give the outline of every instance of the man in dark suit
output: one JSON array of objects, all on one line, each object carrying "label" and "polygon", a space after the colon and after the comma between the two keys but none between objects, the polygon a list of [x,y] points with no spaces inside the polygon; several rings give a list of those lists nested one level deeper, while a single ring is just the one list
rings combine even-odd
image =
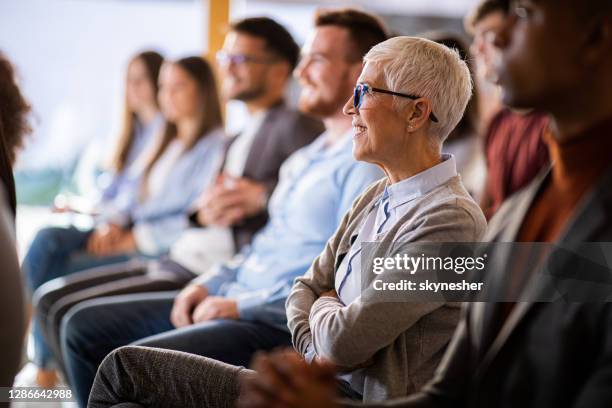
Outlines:
[{"label": "man in dark suit", "polygon": [[[547,242],[578,252],[585,242],[610,242],[612,238],[612,90],[612,2],[605,0],[527,0],[516,2],[505,26],[496,36],[496,45],[503,51],[498,71],[505,104],[519,108],[535,108],[549,113],[551,121],[547,142],[553,164],[526,188],[510,198],[489,224],[488,238],[492,241]],[[461,321],[433,380],[418,393],[408,398],[367,406],[374,407],[435,408],[442,407],[552,407],[595,408],[612,406],[612,304],[597,300],[603,285],[576,290],[580,302],[569,302],[563,299],[549,302],[489,303],[467,303]],[[285,352],[259,358],[256,366],[262,375],[243,391],[243,407],[312,407],[353,406],[330,399],[329,367],[324,364],[307,365],[294,355]],[[513,272],[488,280],[494,289],[504,292],[516,287],[524,299],[540,299],[552,288],[533,272],[536,268],[515,267],[506,269]],[[547,264],[553,276],[577,275],[579,283],[595,271],[567,262]],[[506,259],[508,264],[517,266],[523,259]]]}]

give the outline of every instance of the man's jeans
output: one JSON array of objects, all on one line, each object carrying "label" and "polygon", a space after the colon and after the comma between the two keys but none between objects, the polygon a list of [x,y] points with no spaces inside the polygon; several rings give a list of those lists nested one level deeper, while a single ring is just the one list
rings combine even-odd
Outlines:
[{"label": "man's jeans", "polygon": [[121,346],[132,344],[169,349],[191,353],[207,357],[237,366],[247,366],[255,352],[259,350],[270,350],[280,346],[291,346],[290,334],[286,331],[255,322],[237,320],[214,320],[193,325],[176,330],[170,321],[170,312],[177,292],[156,292],[158,293],[124,295],[90,300],[80,303],[69,311],[63,319],[61,341],[69,383],[75,392],[77,400],[81,406],[85,406],[99,365],[107,354]]}]

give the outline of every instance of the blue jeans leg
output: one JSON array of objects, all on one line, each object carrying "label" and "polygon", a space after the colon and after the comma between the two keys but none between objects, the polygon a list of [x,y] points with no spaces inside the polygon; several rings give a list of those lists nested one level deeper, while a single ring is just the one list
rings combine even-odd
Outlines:
[{"label": "blue jeans leg", "polygon": [[177,291],[115,296],[91,300],[80,303],[71,309],[62,320],[61,344],[68,381],[74,392],[79,406],[86,407],[90,390],[98,367],[106,355],[116,348],[129,344],[140,339],[170,330],[174,328],[170,320],[170,313]]},{"label": "blue jeans leg", "polygon": [[32,242],[23,262],[22,269],[25,274],[25,281],[31,294],[44,283],[54,278],[67,275],[70,264],[70,258],[72,254],[82,251],[85,247],[88,238],[92,231],[83,231],[73,227],[64,228],[58,227],[51,227],[40,230]]}]

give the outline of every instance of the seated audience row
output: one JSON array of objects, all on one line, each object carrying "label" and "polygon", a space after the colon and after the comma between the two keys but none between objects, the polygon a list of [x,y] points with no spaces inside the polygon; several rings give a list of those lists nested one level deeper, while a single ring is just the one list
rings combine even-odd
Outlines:
[{"label": "seated audience row", "polygon": [[[128,118],[155,126],[158,99],[164,122],[159,135],[128,124],[115,154],[115,180],[95,230],[47,228],[39,233],[22,265],[36,310],[34,331],[40,380],[53,379],[52,362],[63,372],[80,406],[275,407],[392,406],[418,407],[475,406],[537,406],[604,407],[612,402],[609,386],[609,304],[576,302],[466,303],[421,300],[404,291],[402,301],[378,301],[373,275],[367,268],[369,256],[421,255],[404,244],[464,242],[558,242],[573,248],[585,241],[611,241],[608,212],[611,85],[612,7],[602,0],[517,2],[484,0],[467,21],[473,33],[477,72],[500,86],[500,107],[481,128],[488,173],[481,210],[464,185],[453,155],[444,152],[444,140],[464,130],[474,86],[466,55],[447,40],[400,36],[389,38],[384,23],[367,13],[350,9],[319,11],[298,63],[298,47],[285,28],[268,18],[248,18],[231,24],[218,59],[223,98],[244,101],[251,115],[244,131],[230,140],[223,135],[220,104],[211,67],[198,56],[162,63],[160,55],[148,51],[135,57],[128,68],[128,80],[141,77],[141,87],[127,87]],[[483,277],[490,289],[510,295],[540,291],[535,274],[550,258],[544,257],[537,262]],[[284,106],[283,93],[292,71],[302,86],[298,113]],[[253,370],[245,369],[257,352],[268,352],[280,346],[288,348],[255,357]],[[554,272],[563,273],[571,266],[553,262]],[[365,248],[368,242],[378,243],[373,255]],[[10,165],[3,182],[11,189]],[[567,49],[549,46],[560,39]]]},{"label": "seated audience row", "polygon": [[[160,69],[159,103],[166,120],[158,139],[144,157],[139,156],[133,166],[142,166],[140,170],[130,169],[136,179],[125,183],[125,191],[119,193],[116,203],[129,195],[116,210],[103,215],[93,230],[82,230],[76,227],[49,227],[38,233],[23,261],[23,269],[30,294],[51,279],[69,275],[88,267],[122,261],[137,253],[156,253],[166,247],[187,223],[183,215],[213,178],[224,142],[220,104],[212,71],[208,64],[200,57],[189,57],[173,62],[167,62]],[[43,340],[38,323],[34,321],[37,366],[47,368],[50,363],[50,354]],[[158,290],[166,289],[162,285]]]}]

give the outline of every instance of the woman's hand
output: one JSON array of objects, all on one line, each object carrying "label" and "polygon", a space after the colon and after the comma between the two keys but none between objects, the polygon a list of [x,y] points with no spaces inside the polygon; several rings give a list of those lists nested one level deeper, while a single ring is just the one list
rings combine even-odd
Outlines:
[{"label": "woman's hand", "polygon": [[334,289],[321,293],[319,297],[331,297],[337,299],[339,299],[338,295],[335,289]]},{"label": "woman's hand", "polygon": [[104,224],[96,228],[89,237],[86,245],[87,251],[91,254],[99,256],[104,256],[110,254],[114,241],[118,239],[122,232],[121,228],[114,224]]}]

